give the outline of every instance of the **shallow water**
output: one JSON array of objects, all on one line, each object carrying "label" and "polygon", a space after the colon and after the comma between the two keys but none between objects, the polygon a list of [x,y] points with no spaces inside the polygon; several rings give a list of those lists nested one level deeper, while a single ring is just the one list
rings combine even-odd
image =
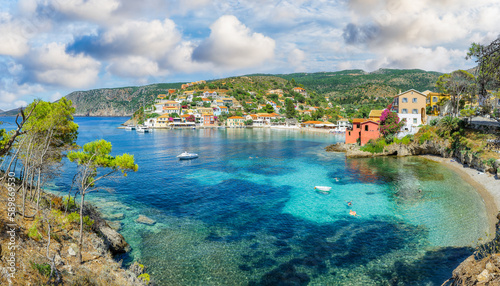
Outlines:
[{"label": "shallow water", "polygon": [[[115,192],[93,194],[88,197],[109,217],[123,214],[124,218],[114,222],[121,225],[121,232],[132,247],[132,252],[124,257],[125,261],[140,260],[160,285],[278,285],[428,285],[439,285],[451,275],[451,271],[472,251],[471,246],[489,230],[485,206],[476,191],[456,174],[437,163],[414,157],[392,158],[346,159],[342,153],[326,153],[323,148],[343,138],[327,134],[306,134],[288,130],[238,129],[214,130],[157,130],[150,134],[141,134],[116,128],[125,118],[76,118],[80,126],[79,145],[101,137],[113,143],[113,154],[129,153],[135,156],[139,171],[117,181],[104,183]],[[53,184],[52,189],[64,191],[75,167],[67,166],[68,173]],[[174,157],[186,150],[200,154],[198,159],[180,162]],[[146,226],[135,222],[140,213],[158,221],[154,226]],[[332,186],[331,192],[325,195],[314,190],[317,185]],[[351,209],[357,212],[356,218],[348,214]]]}]

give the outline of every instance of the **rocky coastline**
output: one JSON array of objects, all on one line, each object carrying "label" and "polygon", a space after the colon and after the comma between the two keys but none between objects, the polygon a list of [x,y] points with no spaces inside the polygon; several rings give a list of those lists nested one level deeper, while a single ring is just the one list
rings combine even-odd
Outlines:
[{"label": "rocky coastline", "polygon": [[[15,216],[14,221],[10,220],[5,211],[0,216],[0,225],[1,229],[13,228],[15,235],[15,249],[9,243],[12,239],[8,233],[4,231],[0,233],[0,285],[41,285],[49,280],[50,266],[50,256],[53,260],[62,285],[155,285],[145,270],[145,266],[135,262],[127,269],[122,265],[122,261],[117,261],[116,257],[129,251],[130,247],[122,235],[112,228],[97,209],[90,204],[86,204],[83,213],[94,223],[85,231],[82,253],[83,263],[79,264],[77,259],[79,230],[78,225],[67,221],[66,216],[63,211],[54,207],[54,202],[61,202],[61,198],[50,194],[45,194],[43,200],[40,205],[48,207],[43,215],[46,219],[39,219],[37,215],[32,218],[24,218],[20,215]],[[8,199],[6,186],[0,183],[0,209],[8,209]],[[35,206],[34,202],[26,201],[26,209],[31,214],[35,213]],[[15,256],[15,262],[11,263],[9,259],[13,252]],[[51,220],[51,226],[49,231],[47,219]],[[14,276],[9,275],[14,270]],[[49,243],[49,233],[51,238]]]},{"label": "rocky coastline", "polygon": [[412,142],[409,144],[396,143],[385,146],[384,151],[380,153],[374,153],[362,151],[360,146],[356,144],[339,143],[327,146],[325,150],[329,152],[345,152],[347,158],[358,158],[384,156],[398,156],[435,155],[445,158],[453,158],[462,164],[478,170],[478,171],[500,175],[499,171],[500,165],[500,158],[493,163],[485,162],[471,153],[465,150],[459,149],[452,151],[448,148],[450,142],[444,141],[442,142],[429,140],[420,145],[418,142]]}]

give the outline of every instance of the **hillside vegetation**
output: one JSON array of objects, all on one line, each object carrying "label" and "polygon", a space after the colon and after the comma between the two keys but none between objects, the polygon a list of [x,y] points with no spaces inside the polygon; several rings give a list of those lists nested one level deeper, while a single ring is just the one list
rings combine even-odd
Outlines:
[{"label": "hillside vegetation", "polygon": [[[357,110],[361,106],[375,109],[387,106],[391,98],[400,91],[404,91],[412,88],[420,91],[435,90],[434,85],[441,74],[436,72],[429,72],[421,70],[409,70],[381,69],[370,73],[359,70],[349,70],[334,72],[300,73],[271,75],[267,74],[257,74],[220,79],[207,82],[204,88],[209,89],[219,88],[229,90],[228,95],[233,96],[239,93],[238,100],[259,101],[271,89],[281,89],[288,90],[294,86],[303,86],[312,97],[310,104],[315,107],[327,102],[323,100],[327,96],[332,104],[342,105],[349,109]],[[130,116],[141,107],[151,105],[158,94],[167,93],[169,89],[180,89],[182,83],[161,83],[137,87],[107,88],[73,92],[65,97],[72,101],[76,111],[75,116]],[[1,115],[15,115],[17,110],[10,112],[6,112]]]}]

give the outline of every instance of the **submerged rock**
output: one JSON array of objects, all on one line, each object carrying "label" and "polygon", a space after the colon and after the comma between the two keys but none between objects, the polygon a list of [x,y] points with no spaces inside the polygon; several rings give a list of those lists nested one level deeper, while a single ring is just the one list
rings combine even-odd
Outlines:
[{"label": "submerged rock", "polygon": [[137,221],[135,222],[140,223],[148,225],[153,225],[157,222],[156,221],[150,218],[143,215],[139,215],[138,219],[135,220]]}]

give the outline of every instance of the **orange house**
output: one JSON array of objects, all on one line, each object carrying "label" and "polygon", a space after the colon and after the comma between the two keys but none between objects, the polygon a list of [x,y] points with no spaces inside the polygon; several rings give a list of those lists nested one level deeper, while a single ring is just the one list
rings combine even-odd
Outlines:
[{"label": "orange house", "polygon": [[353,125],[352,130],[346,130],[346,136],[345,143],[350,144],[354,144],[358,143],[358,139],[361,146],[364,146],[368,141],[372,139],[377,140],[380,136],[380,132],[379,123],[369,119],[353,119]]}]

